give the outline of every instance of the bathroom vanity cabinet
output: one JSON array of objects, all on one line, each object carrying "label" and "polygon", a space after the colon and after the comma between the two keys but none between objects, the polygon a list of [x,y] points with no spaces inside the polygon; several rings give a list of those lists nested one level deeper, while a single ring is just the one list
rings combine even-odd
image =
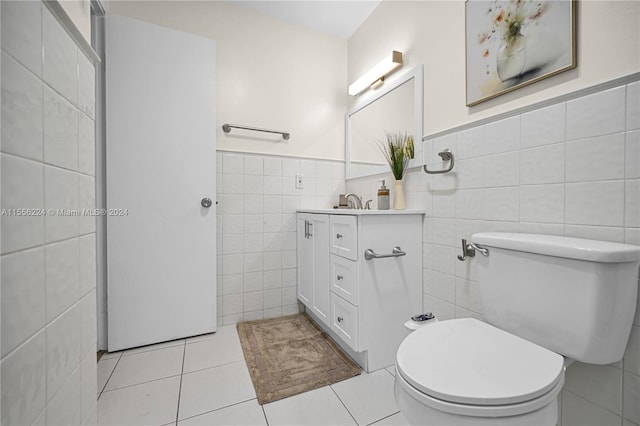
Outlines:
[{"label": "bathroom vanity cabinet", "polygon": [[403,325],[412,315],[422,312],[422,225],[424,212],[418,211],[337,210],[299,210],[297,216],[297,281],[298,299],[306,306],[308,314],[353,358],[368,372],[394,365],[397,348],[408,332]]}]

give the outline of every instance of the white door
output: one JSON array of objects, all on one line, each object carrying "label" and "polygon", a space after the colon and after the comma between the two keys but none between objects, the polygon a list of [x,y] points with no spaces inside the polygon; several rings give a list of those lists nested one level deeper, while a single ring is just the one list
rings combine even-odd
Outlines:
[{"label": "white door", "polygon": [[[106,20],[106,115],[107,215],[107,256],[108,350],[113,351],[216,331],[216,295],[215,122],[215,44],[213,40],[109,14]],[[207,198],[213,202],[209,208],[201,206],[206,203]]]}]

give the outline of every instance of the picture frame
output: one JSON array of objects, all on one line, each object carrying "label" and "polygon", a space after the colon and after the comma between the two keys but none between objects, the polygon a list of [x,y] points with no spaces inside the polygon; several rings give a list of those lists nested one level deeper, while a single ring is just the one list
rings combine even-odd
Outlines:
[{"label": "picture frame", "polygon": [[465,5],[466,100],[466,105],[470,107],[576,67],[576,0],[466,0]]}]

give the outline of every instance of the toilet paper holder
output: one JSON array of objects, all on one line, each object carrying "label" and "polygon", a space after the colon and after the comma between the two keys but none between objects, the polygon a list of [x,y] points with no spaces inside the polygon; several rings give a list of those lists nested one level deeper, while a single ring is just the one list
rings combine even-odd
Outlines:
[{"label": "toilet paper holder", "polygon": [[466,261],[470,257],[475,257],[477,251],[481,253],[482,255],[487,256],[489,255],[489,250],[486,248],[477,245],[471,242],[467,242],[465,238],[461,239],[462,251],[462,255],[457,256],[458,260],[462,261]]}]

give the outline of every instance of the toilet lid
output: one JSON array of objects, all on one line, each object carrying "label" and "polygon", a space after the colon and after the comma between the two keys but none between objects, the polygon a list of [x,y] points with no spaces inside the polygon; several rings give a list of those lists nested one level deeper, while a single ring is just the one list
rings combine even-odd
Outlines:
[{"label": "toilet lid", "polygon": [[449,402],[478,405],[499,405],[519,403],[533,399],[548,392],[564,377],[563,357],[540,346],[480,321],[469,318],[443,321],[423,327],[412,333],[401,343],[397,353],[397,370],[413,387],[430,396]]}]

